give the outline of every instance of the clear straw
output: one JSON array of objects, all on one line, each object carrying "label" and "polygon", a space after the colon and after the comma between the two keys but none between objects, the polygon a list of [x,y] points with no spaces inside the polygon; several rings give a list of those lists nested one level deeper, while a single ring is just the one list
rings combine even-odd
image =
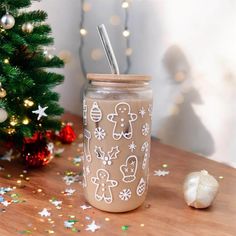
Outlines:
[{"label": "clear straw", "polygon": [[117,61],[112,47],[104,24],[100,24],[102,25],[97,26],[97,28],[102,44],[108,61],[112,74],[119,74],[119,69]]}]

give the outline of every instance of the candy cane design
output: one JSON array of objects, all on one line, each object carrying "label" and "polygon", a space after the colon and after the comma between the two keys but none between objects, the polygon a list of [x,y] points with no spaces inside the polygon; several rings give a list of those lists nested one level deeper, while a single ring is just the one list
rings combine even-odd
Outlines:
[{"label": "candy cane design", "polygon": [[89,130],[85,129],[84,130],[84,139],[85,137],[84,148],[85,160],[88,160],[86,161],[91,162],[90,146],[91,134]]},{"label": "candy cane design", "polygon": [[87,106],[85,98],[83,101],[83,121],[84,125],[87,125]]},{"label": "candy cane design", "polygon": [[144,152],[144,157],[142,165],[142,169],[145,169],[147,163],[149,150],[149,144],[146,140],[146,142],[144,142],[141,148],[141,151]]}]

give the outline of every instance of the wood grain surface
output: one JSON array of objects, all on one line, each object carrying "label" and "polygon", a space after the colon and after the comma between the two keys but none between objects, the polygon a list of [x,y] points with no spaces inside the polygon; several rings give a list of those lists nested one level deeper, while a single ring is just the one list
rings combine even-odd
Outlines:
[{"label": "wood grain surface", "polygon": [[[73,164],[73,158],[81,154],[78,144],[82,142],[82,124],[80,118],[67,114],[63,118],[73,122],[80,138],[72,145],[56,145],[56,149],[63,147],[65,150],[60,157],[55,157],[53,161],[46,167],[34,170],[29,170],[23,174],[24,167],[21,163],[14,161],[0,161],[0,166],[5,167],[0,172],[0,187],[16,187],[13,191],[2,196],[9,201],[18,200],[5,207],[0,202],[0,236],[31,235],[56,235],[60,236],[79,235],[132,235],[139,236],[144,235],[163,236],[167,235],[174,236],[196,235],[217,236],[236,235],[236,170],[232,168],[184,151],[162,144],[156,140],[152,140],[149,192],[144,204],[136,210],[126,213],[114,214],[100,211],[94,208],[83,210],[79,207],[85,203],[82,186],[79,181],[67,186],[63,180],[65,173],[69,171],[81,175],[82,166]],[[213,206],[205,210],[197,210],[187,206],[183,198],[182,186],[185,176],[190,172],[206,169],[220,181],[220,190]],[[93,233],[84,229],[94,220],[101,228]],[[153,176],[154,170],[163,169],[170,171],[169,175],[163,177]],[[64,220],[78,220],[74,225],[74,230],[64,227]],[[42,217],[37,213],[46,207],[52,215],[49,217]],[[49,200],[53,198],[62,201],[61,209],[57,209]],[[67,187],[77,190],[72,196],[67,196],[63,193]],[[128,226],[126,231],[121,229],[124,225]],[[167,164],[168,168],[163,168],[162,164]],[[221,175],[224,179],[218,179]]]}]

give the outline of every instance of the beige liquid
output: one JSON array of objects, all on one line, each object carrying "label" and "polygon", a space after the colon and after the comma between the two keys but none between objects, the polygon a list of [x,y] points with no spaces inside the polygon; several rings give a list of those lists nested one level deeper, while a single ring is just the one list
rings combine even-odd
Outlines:
[{"label": "beige liquid", "polygon": [[123,100],[102,100],[89,98],[85,98],[84,103],[84,167],[84,190],[87,201],[93,206],[99,209],[112,212],[122,212],[134,209],[141,205],[146,198],[147,189],[150,149],[151,115],[152,100],[147,99]]}]

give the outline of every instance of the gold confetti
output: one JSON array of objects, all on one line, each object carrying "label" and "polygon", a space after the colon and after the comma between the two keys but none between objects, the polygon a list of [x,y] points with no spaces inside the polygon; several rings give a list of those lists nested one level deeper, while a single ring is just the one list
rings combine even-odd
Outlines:
[{"label": "gold confetti", "polygon": [[163,164],[162,166],[163,168],[167,168],[169,166],[167,164]]},{"label": "gold confetti", "polygon": [[46,230],[46,232],[50,234],[54,234],[54,231],[52,230]]}]

